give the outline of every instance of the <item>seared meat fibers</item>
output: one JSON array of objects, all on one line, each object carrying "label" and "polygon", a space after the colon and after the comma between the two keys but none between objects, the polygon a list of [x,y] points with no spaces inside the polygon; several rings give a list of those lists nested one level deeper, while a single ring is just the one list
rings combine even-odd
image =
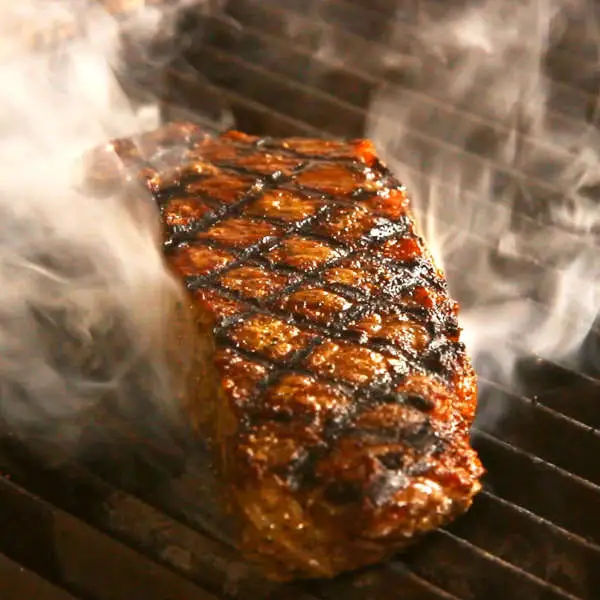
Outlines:
[{"label": "seared meat fibers", "polygon": [[192,124],[174,124],[142,137],[136,146],[122,141],[115,144],[128,165],[139,168],[140,177],[151,189],[163,215],[166,259],[189,289],[198,320],[201,348],[197,394],[189,406],[190,418],[216,441],[227,497],[241,524],[241,546],[273,578],[325,577],[383,559],[465,511],[480,488],[481,465],[468,440],[475,409],[476,393],[474,372],[460,340],[456,303],[448,296],[446,283],[416,231],[404,188],[379,160],[369,141],[332,142],[309,139],[261,139],[235,132],[211,139]]}]

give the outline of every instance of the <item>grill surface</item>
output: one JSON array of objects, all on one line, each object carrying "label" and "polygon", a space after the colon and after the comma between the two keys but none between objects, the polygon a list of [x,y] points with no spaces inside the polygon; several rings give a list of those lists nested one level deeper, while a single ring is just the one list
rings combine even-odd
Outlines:
[{"label": "grill surface", "polygon": [[[533,357],[519,364],[522,385],[507,388],[492,371],[483,378],[479,412],[501,414],[501,419],[480,419],[472,440],[488,471],[483,492],[467,515],[445,530],[438,531],[395,561],[330,581],[280,587],[267,584],[241,562],[224,531],[217,507],[210,506],[210,474],[197,447],[191,452],[186,439],[168,446],[157,441],[136,419],[117,416],[107,407],[96,419],[103,426],[90,428],[86,453],[75,463],[38,440],[27,448],[5,428],[0,444],[0,564],[0,597],[10,599],[205,599],[236,595],[242,598],[338,599],[363,600],[387,597],[406,600],[547,599],[600,598],[600,414],[600,383],[597,358],[598,328],[591,331],[578,361],[558,365]],[[230,0],[219,17],[188,16],[183,28],[195,33],[185,56],[175,60],[164,77],[135,69],[137,88],[130,90],[143,98],[147,86],[165,90],[163,109],[165,120],[194,112],[207,129],[219,129],[222,111],[232,111],[237,129],[261,135],[364,136],[368,104],[384,81],[418,94],[417,75],[408,68],[391,74],[379,58],[381,52],[402,54],[401,45],[392,48],[369,40],[409,38],[415,32],[418,3],[387,0],[357,0]],[[586,115],[594,125],[598,81],[570,68],[575,53],[580,61],[593,59],[593,49],[579,42],[581,23],[572,23],[550,58],[552,120],[574,120]],[[450,139],[438,139],[425,123],[416,125],[412,140],[423,156],[440,150],[465,153],[464,160],[476,161],[487,152],[484,143],[465,150]],[[468,106],[449,106],[440,97],[420,98],[457,119],[479,119],[483,129],[497,127],[487,114],[473,114]],[[540,178],[531,183],[538,194],[538,210],[524,210],[516,216],[531,226],[544,226],[543,203],[552,193]],[[427,178],[416,155],[399,149],[397,158],[411,173]],[[348,57],[343,65],[321,47],[325,37]],[[443,9],[443,2],[430,0],[427,7]],[[396,36],[388,35],[393,14]],[[447,274],[452,285],[452,265]]]}]

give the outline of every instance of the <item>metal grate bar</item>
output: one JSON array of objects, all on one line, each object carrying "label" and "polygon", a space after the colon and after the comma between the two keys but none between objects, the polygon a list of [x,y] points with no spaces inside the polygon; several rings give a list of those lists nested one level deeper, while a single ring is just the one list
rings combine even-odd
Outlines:
[{"label": "metal grate bar", "polygon": [[514,504],[521,506],[594,544],[600,544],[600,532],[597,526],[597,516],[600,512],[600,488],[536,457],[521,451],[507,443],[483,431],[475,430],[473,434],[473,443],[488,471],[485,481],[494,493]]},{"label": "metal grate bar", "polygon": [[[585,418],[581,418],[570,413],[577,410],[577,401],[571,406],[569,400],[569,393],[566,386],[571,386],[593,398],[593,391],[597,390],[599,382],[596,374],[586,373],[584,367],[562,361],[558,362],[543,358],[531,353],[525,356],[527,349],[517,342],[497,342],[495,347],[498,352],[502,352],[510,350],[518,357],[522,357],[515,366],[515,372],[512,383],[507,383],[505,375],[494,373],[493,368],[489,367],[484,375],[479,376],[483,384],[492,383],[503,388],[528,399],[534,403],[551,408],[557,412],[578,422],[593,428],[597,428],[593,421],[598,415],[587,416],[591,412],[588,407],[587,413],[580,411]],[[560,387],[566,395],[561,404],[557,395],[549,395]]]},{"label": "metal grate bar", "polygon": [[[597,32],[597,24],[593,21],[599,17],[597,4],[588,3],[584,6],[585,10],[580,15],[569,14],[567,23],[561,23],[562,30],[559,39],[553,41],[544,65],[549,77],[563,86],[581,90],[589,95],[590,99],[597,97],[599,90],[599,83],[596,66],[598,61]],[[457,4],[438,0],[422,0],[400,3],[396,0],[372,0],[367,6],[360,0],[327,0],[336,7],[337,21],[341,20],[352,26],[352,22],[365,22],[366,18],[360,15],[368,15],[368,22],[374,21],[374,27],[382,27],[378,20],[383,23],[398,22],[410,33],[419,27],[419,20],[426,16],[427,19],[441,18],[454,10]],[[598,111],[591,103],[587,112],[591,121],[597,121]],[[566,100],[567,90],[564,90]]]},{"label": "metal grate bar", "polygon": [[600,589],[600,547],[593,545],[545,520],[486,491],[482,491],[467,514],[453,523],[448,530],[460,537],[506,561],[558,587],[587,600],[594,600],[595,594],[594,590]]},{"label": "metal grate bar", "polygon": [[[586,394],[589,399],[595,397],[593,392],[598,389],[598,376],[596,372],[592,378],[579,370],[573,370],[537,357],[528,357],[521,360],[517,366],[515,375],[519,382],[519,391],[527,397],[534,398],[538,402],[578,421],[593,427],[598,427],[594,419],[598,418],[598,413],[592,410],[593,403],[584,406]],[[572,392],[568,392],[568,387],[572,387]]]},{"label": "metal grate bar", "polygon": [[[516,196],[514,203],[514,208],[490,198],[484,197],[466,185],[463,191],[463,197],[468,204],[469,210],[465,217],[470,219],[471,231],[467,239],[472,242],[475,238],[479,244],[488,245],[493,242],[474,233],[478,229],[484,231],[488,229],[484,225],[491,219],[510,225],[517,231],[528,231],[532,236],[544,231],[558,234],[564,242],[566,248],[571,247],[581,248],[589,245],[587,239],[583,239],[580,235],[558,228],[546,219],[546,214],[529,214],[517,207],[521,197]],[[404,177],[410,180],[413,186],[423,191],[422,195],[426,197],[427,192],[433,192],[439,197],[447,185],[437,173],[429,174],[424,172],[425,165],[415,165],[413,160],[411,165],[398,155],[387,152],[396,164],[401,165]],[[560,265],[538,255],[530,254],[524,249],[523,254],[519,256],[519,260],[529,267],[538,269],[545,268],[560,270]],[[455,222],[445,221],[443,215],[435,215],[439,222],[444,224],[444,228],[459,231],[465,236],[465,230],[457,227]],[[543,193],[538,200],[548,203],[553,199],[552,195]],[[498,188],[497,192],[501,197],[506,188]],[[508,257],[514,264],[514,256],[510,255]],[[514,192],[520,194],[523,190]]]},{"label": "metal grate bar", "polygon": [[[595,25],[589,21],[592,14],[598,18],[598,7],[593,1],[586,4],[587,11],[580,15],[570,14],[567,26],[561,33],[560,39],[556,41],[557,48],[572,54],[577,54],[593,65],[598,60],[598,49],[593,36]],[[371,11],[378,12],[384,18],[394,18],[418,26],[420,17],[424,15],[436,17],[444,14],[452,3],[445,0],[410,0],[403,2],[396,0],[370,0],[367,8],[362,0],[344,0],[344,4],[350,4]]]},{"label": "metal grate bar", "polygon": [[[367,39],[375,32],[380,31],[395,35],[400,39],[415,37],[415,30],[418,26],[418,13],[425,14],[430,18],[442,18],[452,13],[457,3],[422,0],[415,11],[410,5],[402,7],[398,1],[395,2],[396,7],[388,6],[384,14],[368,5],[351,0],[319,0],[319,12],[323,19]],[[597,55],[586,56],[594,50],[592,45],[583,46],[584,52],[581,51],[582,42],[587,38],[584,28],[580,26],[576,30],[579,35],[579,43],[568,47],[566,39],[563,44],[551,49],[551,77],[560,82],[595,95],[598,89],[597,71],[596,67]],[[286,0],[285,4],[297,10],[302,6],[299,0]],[[573,60],[577,60],[579,69],[573,69]],[[584,71],[592,76],[582,77],[578,74]]]},{"label": "metal grate bar", "polygon": [[[364,72],[392,76],[393,74],[386,64],[397,64],[395,78],[401,79],[404,86],[411,87],[411,67],[414,61],[410,56],[401,51],[383,43],[353,33],[336,24],[329,24],[316,10],[316,14],[308,13],[305,7],[298,6],[298,0],[294,2],[286,1],[286,7],[272,0],[259,1],[255,0],[232,0],[227,7],[227,13],[239,22],[267,32],[284,40],[289,44],[299,44],[319,55],[318,49],[324,48],[323,54],[329,54],[345,56],[348,62]],[[549,109],[554,113],[578,120],[585,116],[595,116],[596,94],[590,94],[570,85],[549,79],[548,83],[549,93]],[[444,76],[444,69],[433,67],[430,76]],[[448,101],[442,95],[437,100]],[[334,50],[330,50],[330,45],[334,45]]]},{"label": "metal grate bar", "polygon": [[[493,384],[484,387],[479,395],[477,425],[479,429],[493,435],[526,452],[532,453],[546,461],[564,469],[595,484],[600,486],[600,473],[598,467],[598,456],[600,456],[600,433],[557,412]],[[565,452],[565,446],[570,450]]]},{"label": "metal grate bar", "polygon": [[[598,410],[598,398],[600,398],[600,383],[581,382],[577,382],[566,386],[561,386],[560,388],[547,391],[538,397],[538,402],[541,404],[597,429],[600,430],[600,410]],[[574,448],[570,447],[569,452]]]},{"label": "metal grate bar", "polygon": [[175,63],[168,72],[168,82],[163,91],[164,95],[160,99],[163,105],[163,117],[169,120],[173,114],[178,115],[182,109],[191,110],[206,91],[217,94],[228,102],[230,106],[236,110],[236,124],[239,129],[249,132],[258,131],[268,131],[273,137],[284,137],[296,135],[323,136],[323,132],[308,124],[273,110],[266,106],[229,89],[210,83],[198,83],[196,73],[189,73],[189,67],[183,62],[179,68]]},{"label": "metal grate bar", "polygon": [[[411,22],[415,20],[415,16],[419,14],[419,8],[424,0],[411,0],[402,3],[398,3],[398,0],[370,0],[369,5],[370,10],[386,15],[394,15],[398,18],[405,20],[410,20]],[[348,4],[360,7],[363,5],[363,0],[347,0]]]},{"label": "metal grate bar", "polygon": [[340,576],[332,581],[324,581],[312,586],[319,597],[325,600],[339,600],[343,598],[347,600],[363,600],[368,599],[377,600],[385,598],[392,600],[404,600],[410,598],[410,600],[459,600],[457,596],[445,591],[433,584],[425,581],[413,573],[404,565],[398,562],[393,562],[373,567],[369,569]]},{"label": "metal grate bar", "polygon": [[0,598],[8,600],[75,600],[74,596],[54,586],[38,576],[38,575],[26,569],[14,562],[4,555],[0,553]]},{"label": "metal grate bar", "polygon": [[[481,238],[468,231],[471,227],[469,223],[465,223],[467,230],[462,229],[448,219],[434,218],[428,215],[428,222],[433,223],[438,230],[449,236],[453,234],[460,235],[470,254],[480,252],[489,257],[490,262],[502,260],[499,256],[493,240]],[[444,270],[448,276],[450,286],[462,284],[466,289],[458,288],[456,295],[463,298],[463,305],[468,304],[473,289],[487,284],[485,276],[481,276],[477,270],[466,280],[462,271],[453,264],[453,255],[449,254],[446,258],[447,265]],[[522,281],[528,274],[532,281],[536,281],[536,276],[545,273],[552,273],[560,277],[561,269],[548,264],[543,264],[525,255],[519,255],[519,259],[510,258],[510,266]],[[550,317],[555,308],[549,305],[546,298],[531,284],[526,291],[529,295],[526,301],[536,308],[537,312],[546,317]],[[579,315],[577,306],[569,306],[561,310],[561,320],[575,324]],[[595,322],[591,328],[591,333],[600,337],[600,322]],[[414,211],[417,219],[425,218],[418,209]],[[580,280],[576,283],[586,284],[589,282]],[[491,218],[488,213],[487,219]]]},{"label": "metal grate bar", "polygon": [[466,600],[477,600],[483,598],[505,600],[507,588],[514,598],[535,598],[541,600],[576,599],[573,595],[563,591],[482,550],[444,530],[438,530],[423,540],[409,552],[404,560],[416,573],[430,580],[437,585]]},{"label": "metal grate bar", "polygon": [[[418,25],[413,19],[401,17],[409,15],[408,11],[400,11],[392,18],[383,16],[364,5],[357,7],[344,0],[317,0],[319,16],[324,20],[367,40],[371,39],[374,32],[384,32],[388,40],[386,46],[400,52],[406,51],[403,42],[417,38]],[[597,57],[589,59],[584,54],[564,45],[550,49],[551,61],[546,65],[545,79],[559,83],[563,86],[592,95],[598,93],[598,80],[595,65]],[[424,2],[421,6],[440,18],[444,15],[441,3]],[[306,0],[285,0],[286,6],[295,11],[306,11]],[[574,59],[581,68],[573,69]],[[389,43],[390,38],[399,40],[393,44]],[[513,64],[513,68],[520,69],[518,62]],[[582,35],[582,40],[589,36]],[[580,30],[580,35],[586,33]]]},{"label": "metal grate bar", "polygon": [[[133,551],[38,497],[5,479],[0,479],[1,526],[3,534],[0,538],[1,551],[17,562],[55,584],[84,599],[121,600],[132,600],[143,588],[145,600],[164,600],[168,598],[184,598],[191,600],[215,600],[211,594],[177,577],[170,571],[137,554]],[[102,576],[98,576],[99,564],[102,568]]]}]

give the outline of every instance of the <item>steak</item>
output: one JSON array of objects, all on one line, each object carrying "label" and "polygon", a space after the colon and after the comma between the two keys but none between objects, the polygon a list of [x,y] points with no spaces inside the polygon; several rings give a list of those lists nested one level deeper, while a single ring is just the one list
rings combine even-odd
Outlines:
[{"label": "steak", "polygon": [[[378,158],[371,142],[363,140],[336,141],[260,138],[233,131],[213,138],[191,123],[174,123],[135,139],[117,140],[110,146],[150,189],[162,215],[166,261],[188,289],[197,324],[196,383],[185,408],[196,428],[214,444],[228,505],[240,526],[240,546],[273,579],[325,577],[382,560],[467,510],[479,489],[482,466],[468,439],[476,407],[476,377],[460,337],[457,303],[449,297],[446,281],[416,230],[405,188]],[[107,182],[115,177],[97,161],[94,182]]]}]

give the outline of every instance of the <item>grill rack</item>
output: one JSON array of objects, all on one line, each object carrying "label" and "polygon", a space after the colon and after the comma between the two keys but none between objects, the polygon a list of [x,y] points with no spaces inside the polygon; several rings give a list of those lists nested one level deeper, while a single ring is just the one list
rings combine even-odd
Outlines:
[{"label": "grill rack", "polygon": [[[75,463],[36,439],[26,447],[15,437],[6,434],[0,441],[0,504],[3,516],[0,543],[0,595],[7,598],[106,599],[154,598],[211,598],[234,595],[245,598],[335,599],[346,596],[357,600],[387,596],[412,600],[502,598],[596,598],[600,592],[600,469],[593,463],[600,446],[598,411],[593,409],[600,389],[596,364],[559,365],[534,358],[523,366],[527,389],[507,389],[492,377],[482,381],[480,411],[504,408],[504,419],[478,423],[472,440],[489,472],[484,489],[469,513],[451,526],[432,535],[395,561],[330,581],[280,587],[268,585],[238,559],[210,506],[199,504],[211,476],[200,459],[191,464],[185,459],[186,445],[165,448],[146,435],[140,421],[128,421],[107,411],[97,416],[104,428],[90,431],[89,455]],[[239,37],[232,36],[232,17],[252,27],[259,25],[253,38],[287,47],[290,53],[317,62],[309,45],[286,41],[273,15],[291,16],[314,26],[315,14],[299,14],[300,0],[273,1],[233,0],[227,4],[228,17],[218,16],[205,25],[200,53],[193,56],[205,79],[200,81],[187,62],[173,64],[166,77],[170,91],[163,104],[165,119],[191,107],[203,109],[206,102],[231,107],[238,129],[270,135],[362,135],[366,107],[351,109],[307,82],[302,83],[308,94],[318,99],[298,113],[290,112],[276,92],[287,89],[294,95],[300,88],[292,69],[280,73],[241,51]],[[368,11],[359,0],[323,0],[338,36],[358,42],[362,32],[395,14],[394,0],[373,0]],[[557,96],[570,101],[556,104],[557,118],[579,117],[582,111],[594,118],[595,86],[591,81],[556,82]],[[365,82],[358,73],[336,64],[339,74]],[[257,97],[250,86],[266,85],[264,95]],[[347,31],[347,27],[358,22],[366,29]],[[571,52],[567,38],[560,50]],[[346,106],[348,121],[338,111]],[[597,345],[597,329],[589,335]],[[326,126],[338,122],[339,132]],[[410,14],[402,24],[411,28]],[[209,130],[215,123],[204,121]]]}]

